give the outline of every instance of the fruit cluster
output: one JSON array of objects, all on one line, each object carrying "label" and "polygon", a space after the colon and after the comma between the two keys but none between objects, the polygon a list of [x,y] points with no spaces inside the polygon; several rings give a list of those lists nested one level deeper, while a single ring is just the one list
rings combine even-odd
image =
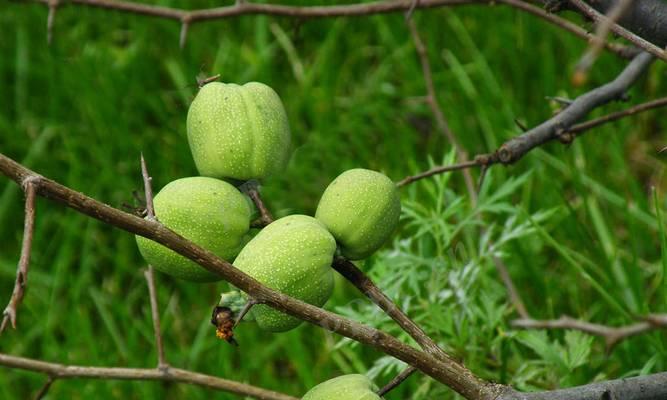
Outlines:
[{"label": "fruit cluster", "polygon": [[[200,246],[233,263],[235,267],[275,290],[319,307],[325,304],[331,295],[334,283],[331,265],[337,250],[352,261],[364,259],[380,248],[397,226],[401,207],[396,186],[389,178],[379,172],[363,169],[352,169],[341,174],[324,191],[314,217],[303,215],[291,215],[272,222],[253,237],[250,226],[253,209],[252,203],[236,186],[248,180],[265,181],[285,168],[290,155],[290,130],[285,110],[279,96],[269,86],[254,82],[242,85],[213,82],[202,87],[190,107],[187,117],[187,132],[189,145],[200,176],[178,179],[164,186],[154,199],[155,214],[161,223]],[[175,277],[198,282],[214,281],[220,278],[194,262],[153,241],[137,236],[137,245],[145,260],[159,270]],[[303,399],[318,399],[329,398],[334,388],[347,387],[349,394],[342,399],[374,399],[370,383],[360,376],[350,375],[326,382],[312,389]],[[257,305],[248,314],[261,329],[273,332],[287,331],[299,325],[300,320],[263,305]],[[240,303],[237,295],[222,296],[221,307]]]}]

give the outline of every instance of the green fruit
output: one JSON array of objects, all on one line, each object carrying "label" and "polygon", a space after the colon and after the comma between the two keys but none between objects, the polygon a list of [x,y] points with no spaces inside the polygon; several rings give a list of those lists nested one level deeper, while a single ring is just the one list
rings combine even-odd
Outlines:
[{"label": "green fruit", "polygon": [[188,139],[195,163],[200,174],[206,176],[244,180],[253,179],[261,179],[279,172],[284,169],[289,157],[290,131],[286,113],[279,97],[270,87],[261,83],[253,82],[241,85],[213,82],[202,87],[189,108],[187,119],[187,129]]},{"label": "green fruit", "polygon": [[[331,266],[336,247],[335,239],[317,219],[303,215],[293,215],[276,220],[258,233],[241,251],[234,263],[237,268],[253,277],[268,287],[316,306],[322,306],[329,298],[333,289],[333,274]],[[286,331],[294,328],[300,324],[300,320],[275,310],[265,305],[257,305],[250,310],[261,329],[274,332]]]},{"label": "green fruit", "polygon": [[[159,221],[169,228],[202,247],[231,262],[240,250],[243,240],[249,229],[251,209],[247,200],[236,188],[226,182],[217,179],[205,177],[190,177],[176,180],[166,185],[154,198],[155,213]],[[159,270],[175,277],[193,281],[213,281],[221,279],[197,264],[160,244],[140,236],[136,236],[137,245],[145,260]]]},{"label": "green fruit", "polygon": [[353,374],[340,376],[324,382],[314,387],[303,396],[301,400],[379,400],[382,398],[375,393],[377,389],[369,379],[363,375]]},{"label": "green fruit", "polygon": [[365,169],[352,169],[341,174],[329,185],[323,194],[316,212],[316,218],[323,222],[341,246],[342,254],[352,260],[359,260],[367,257],[380,248],[390,236],[398,224],[401,208],[399,195],[395,184],[387,177],[381,173]]}]

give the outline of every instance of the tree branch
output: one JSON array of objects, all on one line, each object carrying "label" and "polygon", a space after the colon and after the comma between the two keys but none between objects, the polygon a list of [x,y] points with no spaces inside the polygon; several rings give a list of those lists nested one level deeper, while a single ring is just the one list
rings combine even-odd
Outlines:
[{"label": "tree branch", "polygon": [[20,369],[47,374],[54,379],[70,379],[75,378],[162,381],[185,383],[225,391],[236,394],[264,400],[298,400],[297,398],[276,392],[241,383],[212,376],[171,367],[149,369],[131,368],[95,367],[57,364],[28,358],[12,356],[0,353],[0,365],[7,367]]},{"label": "tree branch", "polygon": [[3,312],[3,318],[0,324],[0,335],[5,329],[9,321],[13,329],[17,328],[16,327],[17,310],[24,296],[27,283],[28,274],[33,238],[35,215],[35,205],[36,189],[33,178],[27,177],[18,182],[24,190],[26,196],[25,205],[24,230],[20,258],[18,263],[14,288],[8,304]]},{"label": "tree branch", "polygon": [[[468,155],[462,147],[451,130],[439,103],[437,97],[433,79],[432,72],[426,48],[417,28],[413,18],[409,18],[405,21],[408,27],[417,53],[421,64],[423,77],[427,92],[426,101],[430,108],[432,113],[435,118],[438,129],[454,148],[457,154],[457,158],[462,162],[468,161]],[[477,193],[473,178],[468,168],[463,170],[464,179],[473,207],[477,204]]]},{"label": "tree branch", "polygon": [[[154,273],[154,269],[152,265],[148,265],[148,267],[144,274],[148,286],[151,310],[155,339],[155,344],[158,356],[158,368],[163,368],[167,366],[163,344],[157,296],[155,285]],[[146,209],[147,214],[146,218],[152,221],[156,220],[153,198],[152,179],[149,174],[143,154],[141,154],[140,159],[141,168],[144,186]]]},{"label": "tree branch", "polygon": [[645,111],[653,109],[667,106],[667,97],[663,97],[658,99],[639,104],[631,107],[624,110],[609,114],[589,121],[573,125],[567,132],[578,136],[584,133],[594,127]]},{"label": "tree branch", "polygon": [[[633,0],[633,4],[619,19],[618,24],[660,48],[667,46],[667,3],[662,0]],[[607,13],[614,7],[618,0],[591,0],[590,4],[601,13]]]},{"label": "tree branch", "polygon": [[[353,263],[343,257],[335,257],[332,267],[351,283],[363,294],[379,307],[407,333],[428,353],[444,361],[451,363],[460,364],[450,357],[412,320],[365,274]],[[249,193],[254,193],[251,198],[258,209],[265,210],[261,213],[265,216],[264,221],[267,225],[273,221],[271,214],[265,205],[259,193],[252,186],[245,190]]]},{"label": "tree branch", "polygon": [[251,184],[243,190],[246,192],[253,202],[260,213],[260,217],[255,221],[251,224],[255,227],[263,227],[269,224],[274,221],[274,219],[271,213],[265,205],[262,200],[256,184]]},{"label": "tree branch", "polygon": [[378,396],[382,397],[405,381],[408,378],[417,371],[414,367],[409,366],[400,373],[377,392]]},{"label": "tree branch", "polygon": [[[323,18],[361,16],[389,13],[411,11],[418,9],[422,9],[473,4],[503,4],[534,15],[565,30],[570,32],[582,39],[589,41],[594,40],[594,36],[578,26],[562,18],[547,12],[529,3],[519,0],[422,0],[418,1],[410,0],[395,0],[343,5],[323,6],[294,6],[254,3],[246,1],[239,1],[232,5],[209,9],[189,10],[124,1],[110,0],[58,0],[60,5],[77,5],[114,10],[124,12],[180,21],[181,25],[179,44],[183,47],[187,35],[188,27],[193,23],[227,18],[245,15],[272,15],[305,19],[310,18]],[[612,43],[606,43],[605,48],[626,59],[629,54],[626,47]],[[48,6],[53,0],[34,0]],[[55,12],[51,16],[50,23],[52,27]]]},{"label": "tree branch", "polygon": [[51,386],[55,381],[55,378],[52,376],[48,376],[47,380],[43,385],[38,392],[35,397],[35,400],[41,400],[48,392]]},{"label": "tree branch", "polygon": [[[565,133],[565,135],[572,135],[576,138],[592,128],[636,114],[658,108],[667,106],[667,97],[664,97],[636,105],[629,108],[581,123],[572,125]],[[439,174],[475,167],[487,168],[499,162],[497,153],[480,154],[472,161],[445,166],[438,166],[426,171],[413,176],[409,176],[397,182],[397,186],[401,187],[412,183],[419,180]],[[534,149],[532,148],[525,153]]]},{"label": "tree branch", "polygon": [[509,392],[501,394],[496,400],[661,400],[667,398],[667,372],[629,378],[625,378],[594,383],[576,387],[545,392],[525,393],[513,393]]},{"label": "tree branch", "polygon": [[649,53],[642,53],[635,57],[621,73],[613,81],[588,92],[577,98],[559,114],[536,127],[504,143],[496,152],[499,161],[504,164],[510,164],[515,162],[532,149],[554,139],[560,139],[565,142],[570,142],[574,137],[566,133],[573,124],[584,117],[592,110],[602,105],[621,98],[647,69],[654,59]]},{"label": "tree branch", "polygon": [[599,24],[607,24],[610,30],[646,51],[663,60],[663,61],[667,61],[667,52],[649,41],[639,36],[617,24],[598,11],[582,0],[567,0],[572,4],[583,14],[589,17]]},{"label": "tree branch", "polygon": [[149,292],[152,320],[154,330],[155,342],[158,358],[158,368],[163,368],[168,365],[165,355],[161,331],[161,327],[157,297],[154,280],[154,269],[152,265],[148,265],[148,269],[144,273],[145,279],[146,279]]},{"label": "tree branch", "polygon": [[578,87],[587,81],[589,68],[593,65],[607,40],[608,35],[612,26],[619,20],[632,4],[634,0],[619,0],[606,14],[606,19],[601,23],[599,23],[596,29],[594,40],[590,42],[588,48],[576,65],[573,80]]},{"label": "tree branch", "polygon": [[155,221],[145,220],[109,206],[39,175],[0,153],[0,172],[17,182],[21,182],[28,177],[35,179],[37,194],[67,206],[81,213],[133,233],[155,241],[196,262],[209,271],[216,274],[257,300],[275,309],[372,347],[414,366],[426,374],[445,384],[468,399],[483,400],[493,399],[506,387],[487,382],[479,378],[460,364],[441,360],[405,344],[386,333],[324,310],[270,289],[209,251],[200,247]]},{"label": "tree branch", "polygon": [[608,353],[617,344],[624,339],[656,329],[664,329],[667,325],[667,315],[663,314],[654,314],[643,317],[644,321],[620,327],[613,327],[589,322],[572,318],[566,315],[554,320],[539,320],[523,317],[520,319],[512,321],[512,326],[524,329],[565,329],[581,331],[592,335],[599,336],[605,339],[606,348]]}]

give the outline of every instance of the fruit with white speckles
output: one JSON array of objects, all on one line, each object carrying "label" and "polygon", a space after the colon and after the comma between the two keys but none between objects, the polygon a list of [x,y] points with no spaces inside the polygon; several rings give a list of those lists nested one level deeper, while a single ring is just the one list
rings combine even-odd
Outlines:
[{"label": "fruit with white speckles", "polygon": [[290,130],[285,110],[279,97],[273,89],[263,83],[253,82],[242,85],[213,82],[202,87],[190,106],[187,117],[187,129],[188,139],[194,160],[198,170],[201,175],[224,179],[228,178],[241,180],[262,179],[275,174],[283,170],[289,158],[290,140]]},{"label": "fruit with white speckles", "polygon": [[381,397],[376,394],[376,388],[370,380],[366,376],[357,374],[350,374],[337,377],[319,384],[306,393],[302,399],[303,400],[381,400]]},{"label": "fruit with white speckles", "polygon": [[316,218],[322,221],[338,242],[341,248],[342,254],[352,260],[364,259],[381,247],[390,236],[398,224],[401,208],[399,195],[395,184],[385,175],[375,171],[364,169],[351,169],[338,176],[327,188],[323,194],[316,212]]},{"label": "fruit with white speckles", "polygon": [[[154,198],[155,213],[159,221],[169,228],[202,247],[231,262],[241,249],[245,236],[249,229],[251,209],[247,199],[235,187],[224,181],[207,177],[189,177],[173,181],[165,186]],[[204,282],[219,280],[220,278],[197,264],[160,244],[136,235],[137,245],[145,260],[159,270],[170,275],[187,280]]]},{"label": "fruit with white speckles", "polygon": [[[330,298],[333,288],[333,274],[331,266],[336,247],[335,240],[322,224],[313,217],[302,215],[293,215],[278,219],[261,230],[243,249],[234,262],[234,266],[270,288],[316,306],[321,307]],[[295,328],[302,322],[298,319],[275,310],[265,305],[256,305],[250,311],[261,329],[274,332],[281,332]]]}]

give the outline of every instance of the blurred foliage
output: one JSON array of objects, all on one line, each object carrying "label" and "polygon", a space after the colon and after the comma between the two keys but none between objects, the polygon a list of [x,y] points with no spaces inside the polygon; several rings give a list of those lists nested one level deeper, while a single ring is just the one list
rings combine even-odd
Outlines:
[{"label": "blurred foliage", "polygon": [[[185,50],[178,49],[178,23],[97,9],[68,6],[58,10],[52,46],[46,44],[46,9],[43,5],[4,3],[0,11],[0,151],[51,178],[115,206],[135,202],[132,191],[140,189],[139,152],[144,152],[157,189],[174,179],[197,174],[185,138],[185,115],[196,90],[195,77],[220,73],[222,81],[268,83],[283,97],[293,131],[295,150],[288,170],[262,188],[269,205],[278,215],[313,212],[322,189],[341,171],[356,166],[381,170],[396,180],[432,165],[430,159],[452,162],[451,147],[435,129],[428,107],[419,98],[425,94],[421,68],[402,15],[303,21],[263,16],[250,16],[192,25]],[[508,328],[514,314],[489,257],[495,255],[505,260],[533,316],[550,319],[564,313],[607,324],[629,324],[638,313],[667,311],[663,227],[655,212],[664,207],[663,161],[655,150],[665,145],[665,110],[646,113],[593,130],[567,147],[555,142],[535,151],[510,168],[494,167],[488,176],[477,208],[472,207],[459,173],[438,177],[403,188],[403,226],[390,246],[367,261],[364,267],[436,340],[482,377],[528,389],[541,389],[666,370],[667,343],[661,331],[625,340],[607,356],[602,341],[574,332],[520,332]],[[66,363],[113,366],[151,367],[156,361],[143,266],[132,236],[40,199],[28,293],[19,315],[19,329],[0,338],[1,352]],[[532,127],[550,116],[554,106],[544,96],[572,97],[614,77],[625,63],[606,53],[597,61],[587,85],[573,90],[569,75],[587,44],[535,18],[502,6],[469,6],[416,12],[416,22],[428,46],[438,96],[452,129],[470,154],[489,151],[519,132],[514,118]],[[343,373],[370,373],[380,386],[398,370],[395,360],[307,325],[281,335],[266,334],[245,323],[238,329],[239,350],[217,340],[207,318],[225,283],[197,285],[157,275],[158,290],[168,360],[171,364],[298,395],[317,383]],[[47,398],[145,398],[234,399],[232,395],[184,385],[134,382],[74,380],[54,383]],[[0,184],[0,287],[2,305],[11,292],[20,245],[23,208],[19,188],[6,180]],[[409,339],[342,279],[327,307]],[[4,369],[0,375],[0,399],[32,397],[46,378],[33,373]],[[387,399],[456,398],[449,389],[418,375],[390,394]],[[630,93],[633,104],[667,93],[664,63],[656,64]],[[160,0],[158,4],[188,8],[220,6],[211,0]],[[616,103],[596,111],[595,115],[624,107]]]}]

